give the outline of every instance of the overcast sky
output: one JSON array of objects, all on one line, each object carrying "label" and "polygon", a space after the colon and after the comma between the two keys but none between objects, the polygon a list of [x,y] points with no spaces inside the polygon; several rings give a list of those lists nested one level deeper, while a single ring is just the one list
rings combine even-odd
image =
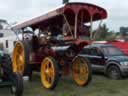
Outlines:
[{"label": "overcast sky", "polygon": [[[28,19],[32,17],[34,17],[42,14],[48,10],[49,10],[58,6],[61,5],[62,1],[63,0],[0,0],[0,17],[1,19],[5,19],[9,21],[9,22],[13,22],[17,21],[17,22]],[[114,30],[118,31],[120,26],[128,26],[128,0],[70,0],[70,2],[75,1],[79,1],[91,3],[95,4],[104,8],[108,11],[108,17],[105,22],[106,22],[108,27],[112,30]]]}]

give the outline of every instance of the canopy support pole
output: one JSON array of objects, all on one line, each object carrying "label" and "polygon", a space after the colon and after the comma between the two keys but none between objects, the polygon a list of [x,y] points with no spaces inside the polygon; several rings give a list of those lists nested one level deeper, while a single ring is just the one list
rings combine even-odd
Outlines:
[{"label": "canopy support pole", "polygon": [[64,21],[65,19],[67,26],[68,24],[69,30],[70,32],[72,37],[74,37],[72,31],[69,23],[65,15],[63,14],[62,14],[64,17]]},{"label": "canopy support pole", "polygon": [[93,22],[92,22],[93,20],[93,16],[91,16],[90,21],[90,26],[91,24],[90,29],[90,40],[92,40],[93,39],[93,35],[92,30]]},{"label": "canopy support pole", "polygon": [[[77,19],[78,15],[77,13],[75,16],[75,25],[74,29],[75,27],[74,32],[74,37],[76,40],[77,36],[77,27],[78,17]],[[78,24],[78,26],[79,26],[79,25]]]}]

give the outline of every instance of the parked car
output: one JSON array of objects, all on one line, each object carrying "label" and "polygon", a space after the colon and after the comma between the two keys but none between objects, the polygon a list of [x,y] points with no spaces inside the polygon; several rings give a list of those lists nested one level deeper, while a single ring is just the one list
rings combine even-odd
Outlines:
[{"label": "parked car", "polygon": [[124,76],[127,76],[128,72],[128,56],[125,55],[121,50],[114,46],[110,44],[94,44],[87,46],[83,48],[79,54],[79,55],[89,59],[90,63],[92,64],[92,68],[93,72],[103,72],[109,77],[113,79],[120,79]]}]

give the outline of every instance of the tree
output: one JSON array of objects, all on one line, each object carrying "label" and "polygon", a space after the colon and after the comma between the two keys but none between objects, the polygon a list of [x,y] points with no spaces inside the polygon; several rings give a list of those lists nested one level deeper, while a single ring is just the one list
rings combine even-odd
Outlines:
[{"label": "tree", "polygon": [[109,31],[109,30],[106,25],[107,24],[102,24],[104,25],[99,26],[99,28],[93,31],[93,40],[105,40],[114,39],[115,37],[114,32],[113,31]]},{"label": "tree", "polygon": [[104,38],[102,39],[106,38],[106,37],[108,33],[108,29],[106,25],[107,24],[103,24],[103,26],[101,26],[99,32],[100,30],[100,34],[99,34],[101,38]]}]

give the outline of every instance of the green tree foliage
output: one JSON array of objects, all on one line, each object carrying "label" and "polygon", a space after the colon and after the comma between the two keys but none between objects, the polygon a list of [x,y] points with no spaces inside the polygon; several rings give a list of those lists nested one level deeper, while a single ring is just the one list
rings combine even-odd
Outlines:
[{"label": "green tree foliage", "polygon": [[123,39],[128,39],[128,27],[120,27],[120,35],[122,38]]},{"label": "green tree foliage", "polygon": [[99,26],[99,28],[93,31],[93,40],[110,40],[115,39],[115,35],[113,31],[109,31],[109,28],[107,28],[106,24],[102,24],[104,25]]}]

